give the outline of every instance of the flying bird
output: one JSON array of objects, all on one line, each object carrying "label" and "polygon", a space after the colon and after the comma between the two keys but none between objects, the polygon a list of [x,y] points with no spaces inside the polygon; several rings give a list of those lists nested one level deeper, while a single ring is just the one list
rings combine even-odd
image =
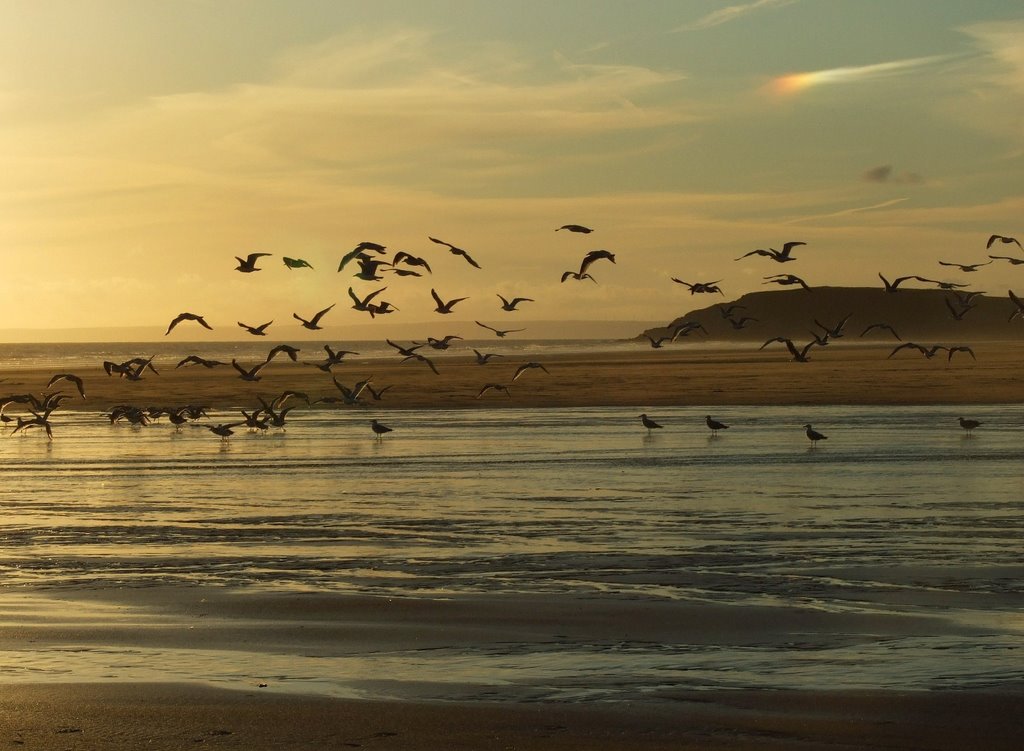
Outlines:
[{"label": "flying bird", "polygon": [[565,224],[555,230],[556,231],[563,230],[567,230],[573,233],[589,234],[593,232],[594,230],[585,226],[577,224]]},{"label": "flying bird", "polygon": [[852,313],[847,315],[832,327],[827,326],[816,319],[815,318],[814,323],[823,330],[830,339],[841,338],[843,335],[843,330],[848,320],[852,317]]},{"label": "flying bird", "polygon": [[1022,247],[1018,239],[1014,237],[1005,236],[994,234],[987,240],[986,248],[990,249],[993,244],[998,241],[1005,244],[1016,244],[1020,247]]},{"label": "flying bird", "polygon": [[375,309],[371,310],[371,301],[378,295],[387,289],[387,287],[380,288],[372,292],[363,298],[357,296],[352,287],[348,287],[348,293],[353,302],[352,309],[359,311],[371,312],[371,316],[379,312]]},{"label": "flying bird", "polygon": [[810,358],[808,354],[809,350],[819,342],[817,340],[813,340],[806,345],[802,349],[798,349],[796,345],[790,339],[780,336],[768,340],[758,349],[764,349],[769,343],[780,342],[786,344],[787,348],[792,356],[793,361],[800,362],[808,362]]},{"label": "flying bird", "polygon": [[1013,291],[1009,289],[1009,298],[1017,308],[1009,315],[1008,322],[1012,321],[1018,317],[1024,318],[1024,300],[1015,295]]},{"label": "flying bird", "polygon": [[506,397],[511,398],[510,390],[509,386],[493,383],[489,383],[482,387],[476,396],[478,400],[489,391],[494,390],[505,393]]},{"label": "flying bird", "polygon": [[718,285],[721,280],[717,280],[712,282],[704,282],[688,283],[677,278],[671,277],[672,281],[685,286],[689,289],[691,295],[699,293],[715,293],[724,294]]},{"label": "flying bird", "polygon": [[322,317],[333,308],[335,304],[333,304],[318,312],[309,320],[304,319],[297,314],[293,313],[293,317],[300,322],[303,327],[312,330],[319,330],[323,328],[318,325]]},{"label": "flying bird", "polygon": [[876,329],[889,331],[897,340],[902,341],[901,337],[898,334],[894,327],[886,323],[879,322],[868,325],[860,335],[862,337],[868,333]]},{"label": "flying bird", "polygon": [[932,359],[940,350],[947,350],[947,347],[937,344],[930,347],[925,347],[914,342],[906,342],[894,348],[887,357],[888,359],[895,355],[898,351],[908,348],[917,350],[928,359]]},{"label": "flying bird", "polygon": [[208,330],[212,330],[212,328],[204,319],[201,315],[187,312],[183,312],[173,319],[170,323],[165,334],[166,337],[178,324],[184,321],[195,321]]},{"label": "flying bird", "polygon": [[477,364],[480,365],[484,365],[488,363],[491,358],[496,357],[503,357],[504,355],[493,353],[482,353],[474,348],[473,351],[475,355]]},{"label": "flying bird", "polygon": [[57,382],[61,380],[65,380],[75,385],[82,399],[86,398],[84,389],[83,380],[77,375],[70,373],[58,373],[51,377],[45,388],[50,388]]},{"label": "flying bird", "polygon": [[966,314],[976,306],[975,304],[971,304],[955,306],[950,302],[949,298],[945,298],[944,301],[947,308],[950,312],[953,318],[958,321],[961,321]]},{"label": "flying bird", "polygon": [[291,269],[304,268],[302,267],[313,269],[313,266],[307,261],[303,259],[296,259],[287,257],[283,257],[284,264],[287,268]]},{"label": "flying bird", "polygon": [[269,352],[266,359],[268,362],[274,359],[277,355],[282,353],[289,357],[290,361],[297,362],[297,355],[300,350],[293,346],[286,344],[279,344],[272,348]]},{"label": "flying bird", "polygon": [[948,349],[947,362],[951,361],[953,356],[954,352],[965,352],[971,355],[972,359],[976,360],[976,357],[972,349],[968,346],[956,346],[947,348]]},{"label": "flying bird", "polygon": [[427,261],[420,257],[414,256],[404,251],[399,251],[394,255],[392,265],[396,266],[401,263],[411,266],[424,268],[428,273],[432,273],[431,269]]},{"label": "flying bird", "polygon": [[354,250],[356,252],[360,252],[370,250],[382,254],[386,252],[386,246],[375,242],[367,241],[363,241],[358,244]]},{"label": "flying bird", "polygon": [[455,298],[446,302],[442,300],[436,291],[432,287],[431,294],[436,304],[435,311],[440,314],[450,314],[452,311],[452,307],[459,302],[466,300],[469,297]]},{"label": "flying bird", "polygon": [[267,327],[269,327],[273,322],[273,320],[270,321],[255,327],[249,325],[242,322],[237,322],[238,326],[246,330],[250,334],[256,336],[265,336]]},{"label": "flying bird", "polygon": [[250,382],[257,382],[262,378],[259,374],[262,369],[267,365],[269,361],[262,362],[247,370],[243,367],[233,358],[230,364],[239,372],[239,376],[242,380]]},{"label": "flying bird", "polygon": [[525,328],[505,330],[500,330],[477,321],[473,321],[479,326],[495,333],[500,338],[504,338],[507,334],[520,332],[526,330]]},{"label": "flying bird", "polygon": [[523,364],[518,367],[515,372],[512,379],[513,382],[517,380],[520,376],[528,370],[535,369],[540,369],[549,374],[549,371],[541,363],[532,361]]},{"label": "flying bird", "polygon": [[756,249],[745,254],[736,259],[737,261],[752,255],[757,255],[767,257],[779,263],[783,263],[795,260],[797,259],[791,256],[792,249],[799,246],[807,245],[805,242],[795,241],[784,243],[781,251],[773,248],[765,249]]},{"label": "flying bird", "polygon": [[1024,264],[1024,259],[1020,258],[1011,257],[1003,256],[999,256],[989,255],[988,257],[995,260],[1004,260],[1008,261],[1012,265],[1020,265]]},{"label": "flying bird", "polygon": [[501,308],[506,311],[516,311],[519,304],[523,302],[531,302],[535,300],[530,298],[520,297],[514,297],[511,301],[505,298],[500,294],[496,294],[502,302]]},{"label": "flying bird", "polygon": [[442,240],[432,237],[428,237],[429,240],[433,242],[447,247],[452,254],[463,257],[469,264],[476,268],[481,268],[479,264],[464,250]]},{"label": "flying bird", "polygon": [[911,279],[921,281],[921,277],[913,275],[910,275],[896,278],[891,282],[884,277],[881,273],[877,274],[882,281],[885,288],[885,292],[890,293],[894,293],[898,291],[899,285],[906,281]]},{"label": "flying bird", "polygon": [[191,365],[198,365],[208,369],[211,369],[218,366],[225,365],[226,363],[214,360],[206,359],[196,355],[190,355],[179,361],[175,368],[175,369]]},{"label": "flying bird", "polygon": [[615,254],[607,250],[601,249],[588,252],[582,260],[578,274],[582,276],[596,260],[608,260],[614,264],[615,262]]},{"label": "flying bird", "polygon": [[715,306],[723,319],[727,319],[731,317],[734,311],[747,309],[747,305],[731,304],[727,307],[720,304]]},{"label": "flying bird", "polygon": [[[457,340],[462,340],[463,337],[456,335],[447,335],[442,338],[427,337],[427,345],[436,350],[445,350],[449,349],[452,341]],[[418,344],[420,342],[414,342]]]},{"label": "flying bird", "polygon": [[778,284],[782,286],[799,285],[805,290],[810,291],[810,288],[802,278],[791,274],[778,274],[765,277],[764,284]]},{"label": "flying bird", "polygon": [[250,273],[263,270],[255,266],[259,258],[271,256],[273,254],[265,253],[251,253],[245,258],[235,257],[239,264],[236,268],[237,271],[244,273]]},{"label": "flying bird", "polygon": [[986,266],[994,262],[990,259],[989,261],[980,263],[970,264],[964,264],[952,262],[938,261],[939,265],[948,266],[959,268],[963,272],[975,272],[979,267]]},{"label": "flying bird", "polygon": [[564,283],[567,279],[572,278],[578,280],[588,279],[597,284],[596,280],[588,273],[582,273],[570,271],[564,271],[561,277],[561,282]]}]

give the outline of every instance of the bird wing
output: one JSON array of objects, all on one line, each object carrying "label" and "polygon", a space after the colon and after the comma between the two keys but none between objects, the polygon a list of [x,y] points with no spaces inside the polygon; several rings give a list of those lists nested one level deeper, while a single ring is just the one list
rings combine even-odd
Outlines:
[{"label": "bird wing", "polygon": [[456,247],[451,244],[442,240],[432,237],[428,237],[428,239],[433,242],[447,247],[450,249],[454,249]]},{"label": "bird wing", "polygon": [[495,332],[498,330],[494,328],[482,323],[478,321],[474,321],[477,325],[484,328],[493,331],[491,332]]},{"label": "bird wing", "polygon": [[451,252],[456,255],[462,256],[469,264],[476,268],[481,269],[480,265],[464,250],[450,246]]},{"label": "bird wing", "polygon": [[317,324],[321,318],[335,306],[335,303],[316,313],[316,315],[311,319],[310,323]]}]

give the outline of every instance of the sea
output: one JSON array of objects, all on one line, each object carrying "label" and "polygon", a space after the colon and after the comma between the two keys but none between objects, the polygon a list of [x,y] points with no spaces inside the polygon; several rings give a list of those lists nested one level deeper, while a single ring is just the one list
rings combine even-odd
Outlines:
[{"label": "sea", "polygon": [[[285,429],[217,438],[204,428],[115,424],[96,412],[55,412],[53,442],[40,433],[0,434],[0,624],[7,633],[79,593],[199,586],[261,595],[290,594],[442,601],[505,600],[512,609],[533,598],[563,598],[593,612],[634,607],[637,620],[667,604],[747,622],[739,636],[665,622],[641,639],[578,638],[415,645],[362,653],[313,654],[300,648],[252,654],[243,643],[230,649],[0,640],[0,681],[194,681],[233,687],[270,680],[271,690],[375,698],[414,694],[434,700],[466,699],[462,686],[474,685],[488,697],[549,701],[637,701],[677,689],[790,689],[951,690],[1019,686],[1024,680],[1024,405],[951,406],[706,406],[702,407],[432,410],[294,410]],[[132,347],[43,354],[12,344],[27,362],[73,366],[143,351]],[[368,427],[374,416],[393,429],[379,440]],[[703,420],[708,413],[731,427],[713,435]],[[51,616],[58,624],[76,622],[63,604]],[[828,438],[812,445],[803,425],[811,424]],[[647,412],[663,427],[648,432],[638,413]],[[960,429],[960,415],[981,421],[974,431]],[[386,685],[353,679],[387,674]],[[212,413],[210,422],[234,420],[234,413]]]}]

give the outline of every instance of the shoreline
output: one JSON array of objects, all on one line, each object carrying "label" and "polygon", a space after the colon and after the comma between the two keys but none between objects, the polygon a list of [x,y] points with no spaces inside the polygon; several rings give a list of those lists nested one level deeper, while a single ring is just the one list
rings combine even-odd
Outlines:
[{"label": "shoreline", "polygon": [[[422,362],[401,363],[401,357],[345,361],[328,374],[310,366],[277,359],[263,369],[260,382],[244,382],[230,365],[209,369],[158,363],[159,376],[148,373],[138,382],[107,375],[99,365],[77,373],[84,379],[87,399],[81,400],[70,382],[58,382],[50,390],[72,395],[60,409],[107,411],[116,404],[165,405],[199,404],[216,409],[258,406],[257,394],[269,399],[288,389],[304,392],[312,399],[341,396],[331,377],[351,388],[358,380],[371,379],[375,389],[390,387],[378,402],[365,394],[361,403],[374,409],[461,409],[519,407],[528,408],[768,405],[871,405],[1024,404],[1024,343],[991,342],[974,345],[976,360],[959,351],[951,360],[941,353],[930,360],[908,349],[890,358],[891,344],[834,345],[814,350],[810,363],[793,362],[781,343],[761,350],[728,348],[699,350],[656,350],[638,345],[637,351],[546,355],[535,360],[548,371],[532,368],[513,381],[514,372],[528,357],[508,357],[482,366],[460,351],[431,354],[439,375]],[[42,393],[54,371],[40,368],[5,369],[0,366],[0,394]],[[493,390],[477,398],[483,386],[491,383],[509,386],[509,395]],[[352,408],[342,404],[325,404],[318,408]]]}]

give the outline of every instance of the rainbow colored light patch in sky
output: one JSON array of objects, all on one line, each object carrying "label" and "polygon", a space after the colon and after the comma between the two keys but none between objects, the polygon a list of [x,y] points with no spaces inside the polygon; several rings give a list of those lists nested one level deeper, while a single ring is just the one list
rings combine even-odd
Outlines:
[{"label": "rainbow colored light patch in sky", "polygon": [[850,82],[894,74],[900,71],[944,60],[946,56],[932,56],[853,67],[842,67],[812,72],[791,74],[775,78],[769,84],[770,91],[782,95],[792,95],[818,85]]}]

